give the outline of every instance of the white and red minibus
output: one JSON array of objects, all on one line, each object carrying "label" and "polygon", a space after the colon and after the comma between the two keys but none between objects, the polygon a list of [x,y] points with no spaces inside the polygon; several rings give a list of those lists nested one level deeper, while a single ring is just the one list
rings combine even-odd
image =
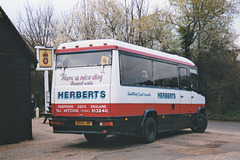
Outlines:
[{"label": "white and red minibus", "polygon": [[52,94],[52,117],[50,121],[54,133],[71,133],[84,134],[87,141],[101,141],[105,139],[107,135],[134,135],[142,137],[145,142],[152,142],[155,140],[157,133],[187,128],[191,128],[195,132],[204,132],[207,126],[207,120],[205,114],[205,98],[199,93],[198,82],[198,72],[197,68],[193,62],[183,57],[166,53],[111,39],[105,39],[101,40],[91,40],[74,42],[61,44],[56,51],[56,57],[55,66],[53,71]]}]

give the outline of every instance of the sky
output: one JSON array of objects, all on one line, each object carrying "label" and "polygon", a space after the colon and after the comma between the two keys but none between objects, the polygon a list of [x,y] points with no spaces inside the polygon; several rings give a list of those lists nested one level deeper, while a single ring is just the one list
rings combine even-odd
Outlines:
[{"label": "sky", "polygon": [[[61,14],[62,12],[66,12],[71,10],[77,3],[80,0],[0,0],[0,4],[3,9],[6,13],[13,23],[16,22],[17,16],[18,11],[23,12],[24,12],[24,6],[27,2],[32,6],[38,7],[41,3],[46,3],[44,2],[48,1],[52,4],[53,4],[55,11],[56,14]],[[150,7],[158,6],[163,7],[168,5],[168,0],[149,0]],[[233,25],[238,35],[239,34],[240,35],[240,16],[234,21]],[[236,41],[236,43],[240,48],[240,36],[239,37]]]}]

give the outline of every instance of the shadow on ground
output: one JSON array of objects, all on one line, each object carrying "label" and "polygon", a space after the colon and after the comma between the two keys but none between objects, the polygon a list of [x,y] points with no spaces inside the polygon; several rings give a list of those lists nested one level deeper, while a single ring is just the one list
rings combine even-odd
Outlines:
[{"label": "shadow on ground", "polygon": [[[146,143],[143,142],[140,137],[124,136],[108,136],[105,141],[100,143],[91,143],[86,140],[86,141],[78,143],[71,145],[65,146],[68,148],[77,148],[94,149],[109,150],[113,150],[137,146],[145,145]],[[181,135],[187,134],[191,134],[192,132],[189,130],[179,130],[181,131],[169,132],[158,134],[156,141],[160,141],[163,139],[165,139]]]}]

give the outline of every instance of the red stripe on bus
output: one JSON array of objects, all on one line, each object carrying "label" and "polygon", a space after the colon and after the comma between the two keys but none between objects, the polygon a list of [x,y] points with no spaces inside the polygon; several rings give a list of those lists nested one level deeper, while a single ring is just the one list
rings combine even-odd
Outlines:
[{"label": "red stripe on bus", "polygon": [[133,116],[142,116],[147,109],[155,109],[158,115],[171,114],[182,114],[193,113],[197,113],[198,109],[200,106],[205,107],[205,105],[203,104],[150,104],[136,104],[129,103],[125,104],[52,104],[52,111],[53,115],[58,116],[74,116],[99,117],[107,117],[111,116],[112,117]]},{"label": "red stripe on bus", "polygon": [[155,109],[158,115],[171,114],[180,114],[193,113],[197,113],[198,108],[201,106],[205,106],[201,104],[174,104],[174,107],[173,104],[111,104],[111,115],[112,117],[119,116],[136,116],[143,115],[146,109]]},{"label": "red stripe on bus", "polygon": [[74,48],[64,49],[60,49],[56,50],[56,53],[70,53],[84,51],[93,51],[106,50],[117,49],[117,46],[113,45],[107,45],[105,46],[98,46],[86,47]]}]

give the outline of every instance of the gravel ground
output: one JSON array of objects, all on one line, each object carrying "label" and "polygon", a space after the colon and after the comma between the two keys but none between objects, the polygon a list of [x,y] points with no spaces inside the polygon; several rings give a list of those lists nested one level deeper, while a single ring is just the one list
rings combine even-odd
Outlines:
[{"label": "gravel ground", "polygon": [[34,159],[38,160],[53,159],[61,159],[100,160],[121,160],[125,159],[132,160],[136,159],[141,160],[152,159],[177,160],[201,160],[215,159],[220,160],[240,160],[240,123],[222,122],[209,122],[209,126],[206,132],[201,134],[197,133],[193,133],[189,130],[183,130],[171,133],[160,134],[155,142],[150,144],[142,144],[137,138],[131,137],[109,136],[104,143],[98,144],[91,144],[86,141],[83,135],[73,134],[52,134],[52,128],[47,124],[43,124],[43,118],[35,118],[33,121],[33,140],[24,141],[16,144],[0,145],[0,159],[23,159],[30,160]]}]

